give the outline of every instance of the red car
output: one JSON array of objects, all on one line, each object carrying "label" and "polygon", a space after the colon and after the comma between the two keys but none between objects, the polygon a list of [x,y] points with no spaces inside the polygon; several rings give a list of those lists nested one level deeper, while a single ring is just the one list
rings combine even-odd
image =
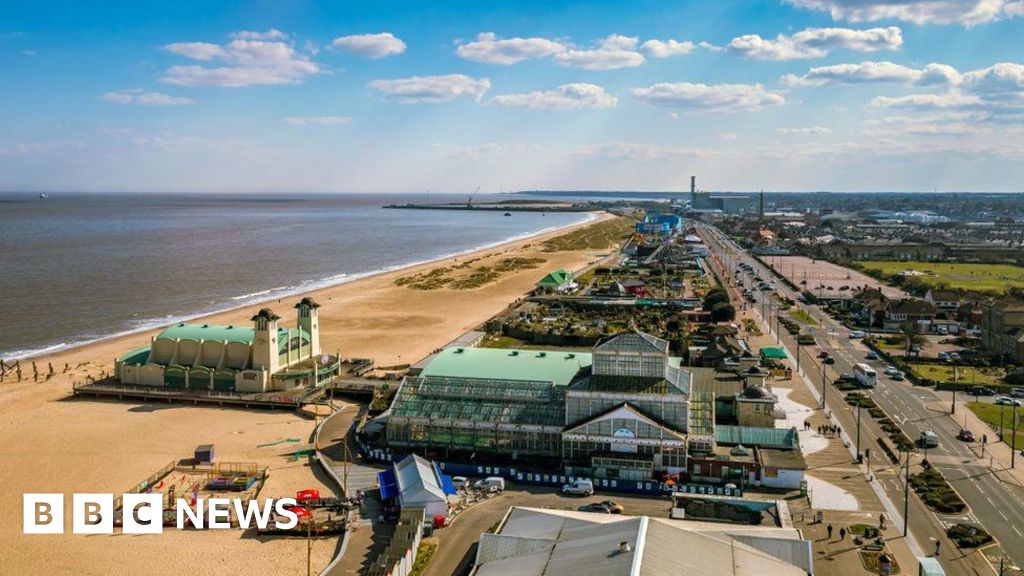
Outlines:
[{"label": "red car", "polygon": [[972,442],[976,441],[975,436],[972,431],[965,429],[961,429],[958,435],[959,439],[966,442]]}]

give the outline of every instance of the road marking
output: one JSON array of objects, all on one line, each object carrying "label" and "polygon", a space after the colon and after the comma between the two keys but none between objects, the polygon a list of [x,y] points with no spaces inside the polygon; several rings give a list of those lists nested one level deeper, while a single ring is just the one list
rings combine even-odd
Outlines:
[{"label": "road marking", "polygon": [[1019,535],[1022,536],[1024,536],[1021,532],[1016,526],[1012,525],[1011,524],[1012,529]]}]

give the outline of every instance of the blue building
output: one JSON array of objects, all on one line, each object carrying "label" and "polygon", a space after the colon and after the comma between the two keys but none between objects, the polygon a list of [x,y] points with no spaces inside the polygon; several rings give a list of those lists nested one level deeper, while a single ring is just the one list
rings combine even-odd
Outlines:
[{"label": "blue building", "polygon": [[680,216],[673,214],[663,214],[655,212],[648,212],[645,217],[644,220],[636,224],[636,232],[641,234],[650,235],[668,236],[679,232],[682,228],[682,220]]}]

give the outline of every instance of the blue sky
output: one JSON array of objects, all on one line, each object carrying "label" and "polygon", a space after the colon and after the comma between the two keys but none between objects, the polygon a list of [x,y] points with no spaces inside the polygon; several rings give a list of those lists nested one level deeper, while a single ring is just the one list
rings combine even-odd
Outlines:
[{"label": "blue sky", "polygon": [[755,0],[680,2],[633,1],[611,2],[194,2],[140,3],[4,2],[0,8],[0,189],[16,190],[292,191],[397,192],[535,189],[683,189],[691,173],[713,190],[1022,190],[1024,169],[1024,0]]}]

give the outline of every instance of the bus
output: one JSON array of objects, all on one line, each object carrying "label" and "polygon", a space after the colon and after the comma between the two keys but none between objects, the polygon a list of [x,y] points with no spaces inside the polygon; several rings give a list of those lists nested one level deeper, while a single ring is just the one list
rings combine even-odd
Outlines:
[{"label": "bus", "polygon": [[877,382],[877,375],[874,369],[868,365],[863,363],[859,363],[854,366],[854,377],[862,388],[874,388]]}]

